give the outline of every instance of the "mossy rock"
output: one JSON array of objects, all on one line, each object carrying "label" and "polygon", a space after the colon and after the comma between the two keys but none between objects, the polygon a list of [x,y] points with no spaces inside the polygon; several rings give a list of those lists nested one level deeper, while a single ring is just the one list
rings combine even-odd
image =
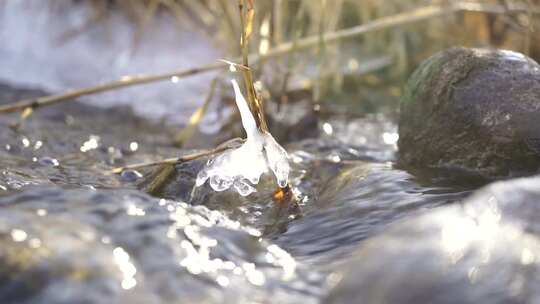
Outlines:
[{"label": "mossy rock", "polygon": [[484,303],[539,303],[540,263],[538,256],[540,252],[540,210],[538,202],[540,198],[540,177],[531,177],[493,183],[478,191],[460,204],[453,204],[423,212],[388,225],[384,231],[364,242],[334,273],[340,280],[323,302],[329,304],[360,303],[390,303],[411,304],[421,303],[442,304],[459,303],[463,304]]},{"label": "mossy rock", "polygon": [[399,131],[399,161],[403,166],[457,169],[490,178],[530,175],[538,171],[540,161],[540,66],[533,60],[519,53],[503,50],[493,50],[458,48],[453,48],[437,54],[426,60],[413,74],[410,78],[401,101]]}]

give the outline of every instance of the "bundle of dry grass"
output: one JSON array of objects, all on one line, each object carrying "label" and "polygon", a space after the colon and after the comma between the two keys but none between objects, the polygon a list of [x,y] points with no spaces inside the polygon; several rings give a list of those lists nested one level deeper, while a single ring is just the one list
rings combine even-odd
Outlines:
[{"label": "bundle of dry grass", "polygon": [[[535,59],[540,59],[540,42],[534,33],[539,26],[539,0],[496,0],[474,1],[424,0],[336,0],[275,0],[271,1],[253,1],[257,17],[253,19],[251,42],[248,50],[251,58],[253,78],[262,80],[270,100],[284,101],[287,92],[305,88],[312,92],[313,101],[335,100],[335,96],[350,91],[355,94],[358,87],[402,82],[420,61],[439,50],[454,45],[507,48],[529,54]],[[195,30],[211,37],[220,48],[226,47],[230,58],[242,59],[237,35],[242,27],[241,20],[236,17],[237,1],[215,0],[190,1],[186,0],[144,0],[139,1],[117,0],[95,0],[86,2],[51,2],[52,9],[69,9],[69,5],[89,5],[87,20],[79,28],[67,29],[63,39],[68,39],[84,33],[88,29],[112,15],[120,13],[128,16],[136,28],[133,47],[137,48],[137,42],[151,23],[165,15],[173,16],[176,23],[170,26],[178,26],[185,30]],[[198,73],[226,67],[227,63],[215,62],[204,66],[157,75],[126,77],[116,82],[57,95],[0,107],[0,112],[20,111],[82,96],[139,84],[170,79],[171,76],[184,77]],[[390,66],[375,77],[364,78],[364,73]]]}]

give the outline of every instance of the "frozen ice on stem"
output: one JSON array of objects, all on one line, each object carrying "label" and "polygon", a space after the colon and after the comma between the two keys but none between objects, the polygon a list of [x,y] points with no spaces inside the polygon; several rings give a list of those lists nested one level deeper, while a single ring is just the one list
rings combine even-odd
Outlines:
[{"label": "frozen ice on stem", "polygon": [[262,174],[267,173],[270,169],[276,178],[277,184],[281,187],[286,187],[290,170],[287,153],[268,132],[261,131],[257,127],[256,122],[250,111],[247,103],[241,92],[237,83],[235,80],[231,80],[235,93],[236,104],[240,112],[242,123],[247,135],[247,139],[240,147],[226,151],[212,159],[209,160],[207,164],[199,173],[196,180],[196,186],[201,186],[208,180],[212,189],[216,191],[224,191],[232,187],[242,196],[246,196],[256,191],[253,185],[258,184]]}]

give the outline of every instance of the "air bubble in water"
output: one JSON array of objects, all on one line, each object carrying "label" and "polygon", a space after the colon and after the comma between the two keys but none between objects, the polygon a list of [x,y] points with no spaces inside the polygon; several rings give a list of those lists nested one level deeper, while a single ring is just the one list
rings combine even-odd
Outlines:
[{"label": "air bubble in water", "polygon": [[232,180],[225,178],[221,178],[220,176],[216,175],[215,175],[210,178],[210,184],[213,189],[218,192],[226,190],[231,187],[232,181]]},{"label": "air bubble in water", "polygon": [[234,188],[237,190],[239,194],[243,196],[247,196],[252,193],[257,191],[256,190],[253,186],[252,186],[243,180],[239,180],[241,179],[234,181]]}]

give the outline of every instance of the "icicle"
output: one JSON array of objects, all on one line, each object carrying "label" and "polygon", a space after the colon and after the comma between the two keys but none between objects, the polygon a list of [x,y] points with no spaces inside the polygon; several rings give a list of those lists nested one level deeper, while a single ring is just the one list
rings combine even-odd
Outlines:
[{"label": "icicle", "polygon": [[236,149],[227,151],[210,160],[205,167],[199,172],[196,182],[196,186],[201,186],[209,179],[209,183],[213,190],[218,191],[224,191],[232,187],[242,196],[246,196],[257,191],[252,185],[258,184],[261,175],[271,170],[275,176],[277,182],[280,187],[286,187],[290,169],[288,161],[288,156],[286,152],[275,140],[271,134],[259,130],[253,117],[236,81],[231,80],[235,94],[236,104],[240,112],[242,123],[247,135],[247,139],[243,145]]}]

